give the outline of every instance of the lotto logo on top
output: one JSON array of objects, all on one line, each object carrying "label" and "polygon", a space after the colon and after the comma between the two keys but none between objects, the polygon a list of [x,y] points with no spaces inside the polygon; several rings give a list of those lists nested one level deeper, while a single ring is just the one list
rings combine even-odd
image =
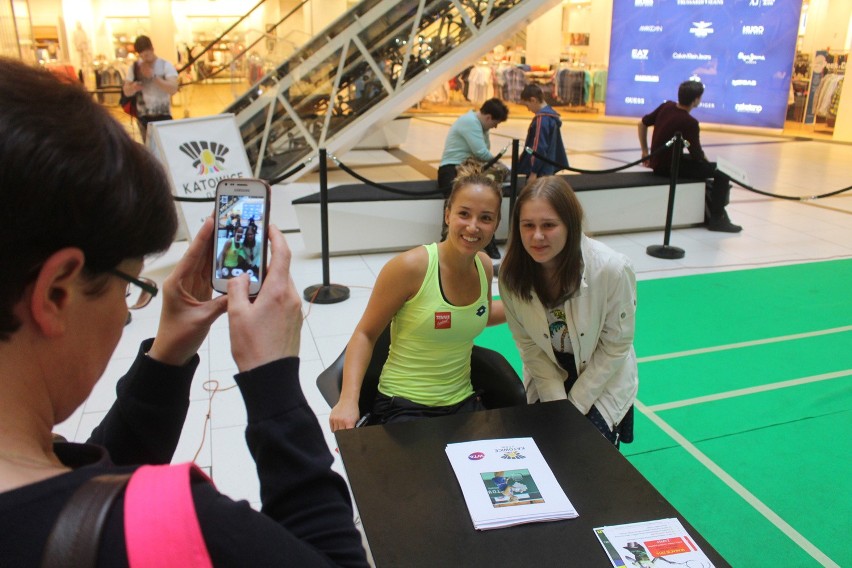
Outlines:
[{"label": "lotto logo on top", "polygon": [[693,26],[689,30],[691,34],[698,38],[707,38],[709,35],[714,33],[714,30],[712,26],[712,22],[699,21],[701,22],[693,22]]}]

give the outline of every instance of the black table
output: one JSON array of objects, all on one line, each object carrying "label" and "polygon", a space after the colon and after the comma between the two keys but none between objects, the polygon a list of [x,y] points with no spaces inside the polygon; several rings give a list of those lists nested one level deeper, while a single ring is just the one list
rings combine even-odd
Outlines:
[{"label": "black table", "polygon": [[[400,566],[408,567],[503,566],[532,567],[554,566],[607,567],[611,565],[593,531],[595,527],[678,517],[698,545],[717,567],[730,566],[677,511],[567,400],[525,406],[492,410],[407,423],[367,427],[336,432],[337,441],[377,568]],[[459,485],[445,452],[446,444],[480,439],[532,437],[579,515],[577,519],[529,524],[487,531],[475,531]]]}]

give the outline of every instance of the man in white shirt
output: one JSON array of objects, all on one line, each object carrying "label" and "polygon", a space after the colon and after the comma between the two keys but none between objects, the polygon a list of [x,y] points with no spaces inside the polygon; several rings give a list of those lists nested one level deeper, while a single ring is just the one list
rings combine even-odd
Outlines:
[{"label": "man in white shirt", "polygon": [[134,45],[138,60],[128,69],[123,89],[125,95],[130,96],[142,93],[136,97],[137,118],[143,142],[146,140],[147,126],[150,122],[172,119],[171,110],[171,98],[178,90],[178,75],[174,66],[169,62],[157,57],[149,37],[142,35],[135,40]]}]

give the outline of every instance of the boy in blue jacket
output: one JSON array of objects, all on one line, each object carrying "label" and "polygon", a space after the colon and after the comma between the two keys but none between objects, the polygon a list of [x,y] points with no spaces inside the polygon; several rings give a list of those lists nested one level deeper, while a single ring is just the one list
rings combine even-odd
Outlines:
[{"label": "boy in blue jacket", "polygon": [[568,160],[561,136],[560,130],[562,123],[560,115],[544,101],[543,92],[537,84],[527,84],[521,94],[521,101],[527,109],[535,114],[528,130],[525,146],[549,160],[563,166],[557,167],[525,151],[522,156],[518,168],[519,173],[527,175],[527,184],[533,181],[538,177],[551,175],[568,166]]}]

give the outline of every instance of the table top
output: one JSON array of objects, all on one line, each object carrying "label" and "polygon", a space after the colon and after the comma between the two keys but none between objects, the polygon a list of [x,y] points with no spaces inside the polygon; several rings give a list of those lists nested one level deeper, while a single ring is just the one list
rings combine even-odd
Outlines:
[{"label": "table top", "polygon": [[[524,406],[491,410],[382,426],[373,426],[336,432],[337,441],[376,566],[559,566],[606,567],[611,565],[593,531],[594,527],[677,517],[716,567],[730,566],[647,480],[566,400]],[[445,452],[446,444],[481,439],[511,438],[532,437],[580,517],[575,519],[536,523],[485,531],[475,531],[460,487]]]}]

